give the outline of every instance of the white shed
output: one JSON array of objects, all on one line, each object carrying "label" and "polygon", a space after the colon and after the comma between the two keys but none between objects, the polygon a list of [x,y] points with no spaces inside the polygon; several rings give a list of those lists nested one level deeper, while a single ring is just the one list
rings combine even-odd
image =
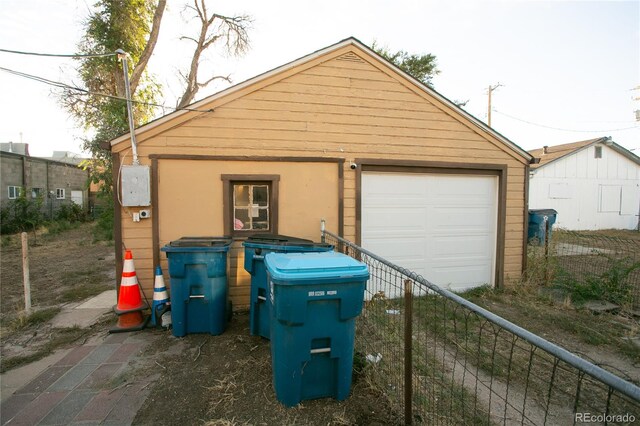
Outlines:
[{"label": "white shed", "polygon": [[607,137],[554,146],[548,146],[528,152],[541,161],[531,166],[529,186],[529,209],[553,208],[558,212],[556,227],[572,230],[626,229],[637,229],[640,211],[640,157],[612,141]]}]

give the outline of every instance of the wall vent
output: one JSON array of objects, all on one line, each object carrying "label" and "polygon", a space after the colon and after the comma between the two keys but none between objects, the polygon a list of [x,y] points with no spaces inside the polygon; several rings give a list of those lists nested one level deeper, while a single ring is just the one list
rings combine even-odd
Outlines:
[{"label": "wall vent", "polygon": [[335,58],[339,61],[343,61],[354,62],[362,63],[366,62],[357,55],[355,53],[349,52],[337,58]]}]

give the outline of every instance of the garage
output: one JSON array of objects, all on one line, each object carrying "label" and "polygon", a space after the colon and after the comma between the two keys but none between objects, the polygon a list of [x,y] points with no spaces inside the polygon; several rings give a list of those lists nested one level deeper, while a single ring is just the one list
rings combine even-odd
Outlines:
[{"label": "garage", "polygon": [[[186,235],[230,235],[235,240],[229,253],[229,291],[234,307],[249,307],[250,277],[244,269],[242,242],[256,232],[272,232],[318,240],[321,220],[325,221],[327,229],[444,287],[460,290],[486,284],[503,288],[520,281],[524,265],[527,212],[526,193],[531,155],[430,88],[401,70],[352,37],[211,95],[183,110],[176,111],[135,130],[139,163],[150,168],[151,205],[122,207],[114,190],[117,276],[122,272],[123,247],[134,250],[138,276],[151,294],[156,266],[167,267],[161,248],[170,241]],[[131,162],[132,148],[128,134],[111,141],[115,182],[119,181],[119,165]],[[254,203],[241,197],[241,188],[266,188],[268,201],[262,200],[260,220],[253,221],[246,208]],[[143,220],[134,221],[141,209],[150,211]]]},{"label": "garage", "polygon": [[499,177],[491,174],[415,173],[363,172],[361,178],[361,240],[363,247],[403,267],[416,272],[435,284],[456,291],[460,291],[487,284],[494,286],[496,281],[496,247],[498,228],[498,203]]}]

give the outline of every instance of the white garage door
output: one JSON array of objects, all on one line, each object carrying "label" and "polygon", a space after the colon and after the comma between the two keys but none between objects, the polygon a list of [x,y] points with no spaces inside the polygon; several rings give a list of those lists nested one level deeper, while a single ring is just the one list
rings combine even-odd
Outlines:
[{"label": "white garage door", "polygon": [[[363,247],[397,264],[421,275],[434,284],[456,291],[463,290],[487,284],[494,285],[497,217],[498,176],[433,174],[408,174],[364,172],[362,176],[362,202],[361,241]],[[399,297],[389,289],[373,288],[374,292],[383,289],[388,297]],[[374,287],[383,285],[372,281]]]}]

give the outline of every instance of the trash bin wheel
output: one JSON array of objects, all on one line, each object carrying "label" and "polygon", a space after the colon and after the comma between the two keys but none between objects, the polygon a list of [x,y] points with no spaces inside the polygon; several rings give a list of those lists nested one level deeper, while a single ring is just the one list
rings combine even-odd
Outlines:
[{"label": "trash bin wheel", "polygon": [[230,299],[227,303],[227,322],[230,322],[232,318],[233,313],[232,308],[232,302]]}]

